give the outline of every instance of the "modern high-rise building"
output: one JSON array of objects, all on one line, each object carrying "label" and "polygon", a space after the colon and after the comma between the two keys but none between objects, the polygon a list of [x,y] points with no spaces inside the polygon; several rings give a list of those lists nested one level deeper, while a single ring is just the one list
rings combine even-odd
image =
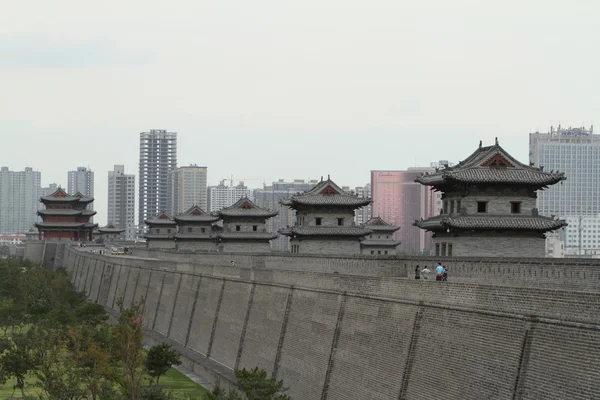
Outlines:
[{"label": "modern high-rise building", "polygon": [[49,187],[43,187],[41,196],[45,197],[51,195],[61,186],[56,183],[51,183],[47,186]]},{"label": "modern high-rise building", "polygon": [[535,166],[544,168],[544,171],[557,171],[564,172],[567,179],[559,185],[555,185],[538,193],[537,206],[539,213],[546,216],[555,215],[561,218],[569,216],[590,215],[596,215],[600,213],[600,135],[593,134],[593,127],[588,130],[584,128],[563,128],[559,125],[557,129],[551,127],[549,133],[541,133],[537,132],[529,134],[530,163]]},{"label": "modern high-rise building", "polygon": [[125,174],[124,165],[114,165],[113,171],[108,171],[108,188],[107,211],[107,222],[121,229],[125,229],[124,235],[126,240],[134,240],[136,235],[135,220],[135,174]]},{"label": "modern high-rise building", "polygon": [[434,193],[428,188],[418,183],[414,180],[423,173],[432,173],[435,168],[410,168],[404,171],[387,171],[375,170],[371,171],[372,211],[372,216],[381,218],[387,223],[401,228],[394,233],[393,239],[402,242],[398,248],[398,254],[412,254],[429,253],[431,249],[431,234],[413,225],[416,220],[429,218],[434,215],[435,198]]},{"label": "modern high-rise building", "polygon": [[[360,208],[355,211],[355,225],[361,225],[365,223],[371,219],[372,207],[371,203],[368,205]],[[358,197],[365,198],[371,198],[371,184],[369,183],[364,186],[360,186],[355,188],[355,193]]]},{"label": "modern high-rise building", "polygon": [[41,173],[28,167],[23,171],[9,171],[8,167],[0,167],[0,233],[24,233],[28,231],[38,219],[37,212],[41,207],[40,198],[42,193],[41,186]]},{"label": "modern high-rise building", "polygon": [[593,133],[593,125],[589,130],[583,127],[577,128],[564,128],[559,125],[557,128],[551,127],[549,133],[543,133],[537,132],[529,134],[530,164],[539,167],[543,167],[545,171],[557,171],[564,172],[567,179],[559,184],[538,192],[537,205],[538,211],[541,215],[548,216],[554,215],[567,221],[568,225],[564,230],[564,256],[583,256],[597,246],[594,240],[596,235],[595,229],[590,226],[586,235],[581,235],[579,220],[584,220],[583,224],[593,224],[587,219],[596,220],[600,212],[600,135]]},{"label": "modern high-rise building", "polygon": [[[77,193],[80,193],[85,196],[94,198],[94,172],[89,169],[85,167],[79,167],[74,171],[68,171],[68,185],[67,190],[69,194],[74,195]],[[90,203],[87,207],[88,209],[93,210],[93,203]]]},{"label": "modern high-rise building", "polygon": [[171,210],[169,210],[172,216],[185,212],[195,205],[199,206],[202,210],[207,211],[207,167],[201,166],[194,165],[182,166],[171,171]]},{"label": "modern high-rise building", "polygon": [[[278,229],[286,228],[295,224],[296,215],[294,210],[287,206],[280,204],[280,200],[290,198],[292,195],[312,189],[319,182],[315,180],[306,181],[301,179],[296,179],[290,182],[280,179],[269,186],[265,186],[261,189],[254,190],[254,202],[259,206],[263,208],[278,211],[278,215],[266,221],[266,227],[267,231],[277,233]],[[289,236],[280,235],[275,239],[271,240],[271,248],[275,251],[289,251]]]},{"label": "modern high-rise building", "polygon": [[177,167],[177,133],[164,130],[153,130],[140,133],[139,183],[138,204],[138,222],[139,226],[145,226],[144,221],[157,215],[161,212],[171,210],[170,202],[171,198],[170,183],[170,172]]},{"label": "modern high-rise building", "polygon": [[209,212],[218,211],[223,208],[228,207],[236,203],[241,197],[246,196],[251,200],[254,201],[254,191],[245,186],[243,181],[239,181],[238,186],[229,186],[225,185],[225,181],[221,180],[218,186],[209,186],[207,190],[207,198],[208,202],[207,207]]}]

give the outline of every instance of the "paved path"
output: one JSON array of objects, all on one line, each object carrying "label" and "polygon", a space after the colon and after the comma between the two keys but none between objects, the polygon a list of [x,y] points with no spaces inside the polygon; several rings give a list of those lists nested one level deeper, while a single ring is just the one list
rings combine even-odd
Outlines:
[{"label": "paved path", "polygon": [[192,371],[185,367],[180,365],[181,366],[172,366],[187,377],[194,382],[200,385],[204,388],[210,391],[213,390],[214,386],[210,383],[200,378],[192,372]]}]

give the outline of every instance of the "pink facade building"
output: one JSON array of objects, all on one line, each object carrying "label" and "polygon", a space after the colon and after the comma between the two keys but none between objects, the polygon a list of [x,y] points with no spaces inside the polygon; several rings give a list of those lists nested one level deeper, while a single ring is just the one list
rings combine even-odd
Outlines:
[{"label": "pink facade building", "polygon": [[425,172],[433,172],[434,168],[410,168],[405,171],[385,171],[375,170],[371,171],[372,217],[379,217],[390,224],[401,228],[394,233],[394,239],[401,242],[398,250],[398,254],[416,254],[430,251],[432,241],[430,232],[426,232],[413,225],[415,220],[425,219],[437,214],[435,210],[436,206],[436,193],[416,182],[415,179]]}]

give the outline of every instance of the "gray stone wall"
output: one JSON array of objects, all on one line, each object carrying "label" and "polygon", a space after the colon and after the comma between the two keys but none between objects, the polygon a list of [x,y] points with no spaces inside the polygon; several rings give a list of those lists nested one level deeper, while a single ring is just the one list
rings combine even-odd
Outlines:
[{"label": "gray stone wall", "polygon": [[183,251],[189,251],[210,252],[218,252],[218,247],[216,244],[215,240],[177,240],[177,249]]},{"label": "gray stone wall", "polygon": [[147,249],[175,249],[176,245],[174,239],[170,240],[147,239],[146,245],[147,244]]},{"label": "gray stone wall", "polygon": [[[290,396],[300,399],[370,399],[411,398],[448,399],[587,399],[600,397],[600,381],[591,377],[600,367],[600,313],[599,266],[573,264],[573,270],[592,272],[581,277],[570,275],[563,265],[519,265],[522,260],[478,266],[475,260],[451,266],[451,274],[484,272],[484,276],[515,276],[519,278],[514,286],[450,282],[446,283],[397,277],[348,275],[311,272],[298,267],[318,258],[278,256],[280,260],[297,261],[298,270],[266,268],[276,260],[258,262],[249,255],[237,255],[239,263],[249,263],[251,267],[230,267],[211,264],[232,257],[224,254],[201,254],[189,270],[191,260],[173,261],[99,255],[67,247],[64,259],[73,284],[80,290],[86,290],[93,301],[95,291],[110,293],[105,304],[101,294],[98,302],[113,310],[109,298],[135,291],[132,297],[147,296],[145,320],[150,342],[167,341],[183,354],[185,363],[206,379],[232,379],[233,367],[263,367],[290,386]],[[593,283],[585,290],[543,289],[546,279],[565,284],[579,280]],[[336,269],[346,264],[351,272],[353,263],[378,263],[376,259],[342,258]]]},{"label": "gray stone wall", "polygon": [[[545,256],[545,240],[534,234],[525,235],[511,234],[497,234],[493,232],[489,233],[485,232],[477,235],[472,235],[462,234],[458,236],[451,234],[438,233],[433,240],[433,246],[440,245],[440,255],[444,256],[448,255],[448,246],[452,244],[452,257],[459,257],[539,257],[541,258]],[[446,253],[441,253],[445,243]]]},{"label": "gray stone wall", "polygon": [[224,232],[237,232],[237,226],[240,226],[239,232],[254,232],[254,226],[257,232],[267,232],[265,222],[266,221],[262,220],[244,218],[240,218],[240,219],[224,221],[223,227]]},{"label": "gray stone wall", "polygon": [[316,218],[321,218],[321,222],[320,226],[339,226],[338,221],[339,218],[344,218],[343,226],[349,226],[354,225],[354,212],[352,211],[340,209],[334,211],[328,208],[322,209],[317,208],[309,211],[305,210],[297,210],[297,224],[304,226],[317,226],[316,222]]},{"label": "gray stone wall", "polygon": [[337,254],[341,255],[356,254],[360,254],[360,243],[358,238],[338,239],[332,239],[320,237],[316,237],[312,238],[308,237],[304,237],[301,239],[291,239],[290,244],[299,246],[299,254],[316,254],[333,255]]},{"label": "gray stone wall", "polygon": [[262,242],[257,242],[248,240],[246,241],[238,241],[226,240],[219,245],[222,246],[224,252],[237,253],[263,253],[271,251],[270,243],[268,241]]},{"label": "gray stone wall", "polygon": [[396,246],[373,246],[361,245],[361,254],[365,255],[384,256],[392,255],[396,255]]}]

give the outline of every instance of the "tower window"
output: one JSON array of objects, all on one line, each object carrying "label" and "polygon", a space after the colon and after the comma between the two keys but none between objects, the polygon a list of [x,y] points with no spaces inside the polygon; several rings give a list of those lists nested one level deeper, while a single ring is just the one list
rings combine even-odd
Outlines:
[{"label": "tower window", "polygon": [[315,223],[318,227],[319,226],[322,224],[322,218],[320,217],[316,217],[315,219]]},{"label": "tower window", "polygon": [[487,213],[487,206],[488,202],[486,201],[478,201],[477,204],[477,212],[480,213]]},{"label": "tower window", "polygon": [[338,225],[339,226],[343,226],[344,224],[344,218],[339,218],[337,219]]},{"label": "tower window", "polygon": [[253,231],[257,231],[258,230],[258,226],[255,225],[251,228],[253,228]]},{"label": "tower window", "polygon": [[240,225],[236,225],[236,231],[240,231],[241,230],[241,226]]},{"label": "tower window", "polygon": [[517,214],[521,213],[521,202],[511,202],[511,213],[513,214]]}]

